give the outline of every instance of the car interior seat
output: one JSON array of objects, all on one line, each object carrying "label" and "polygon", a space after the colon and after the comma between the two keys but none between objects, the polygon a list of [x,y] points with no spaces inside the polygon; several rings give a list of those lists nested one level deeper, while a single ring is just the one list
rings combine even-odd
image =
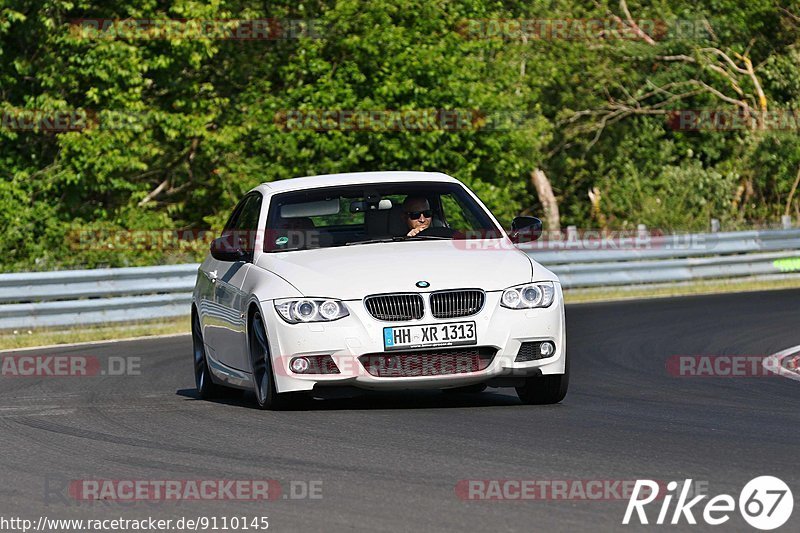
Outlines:
[{"label": "car interior seat", "polygon": [[315,229],[315,225],[310,217],[294,217],[292,218],[280,218],[278,226],[279,229],[296,230],[306,231]]},{"label": "car interior seat", "polygon": [[384,237],[389,235],[388,226],[389,222],[390,210],[371,209],[364,212],[364,216],[365,230],[368,237],[373,238],[377,238]]},{"label": "car interior seat", "polygon": [[402,205],[396,205],[398,206],[393,206],[389,213],[388,226],[388,233],[392,236],[403,236],[408,233],[409,229],[405,221],[405,214]]}]

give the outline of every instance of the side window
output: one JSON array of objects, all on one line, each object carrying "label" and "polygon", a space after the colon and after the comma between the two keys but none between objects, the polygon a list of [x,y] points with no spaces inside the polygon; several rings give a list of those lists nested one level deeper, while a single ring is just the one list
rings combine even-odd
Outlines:
[{"label": "side window", "polygon": [[235,225],[236,230],[245,231],[250,231],[255,232],[258,228],[258,223],[262,199],[260,194],[255,194],[249,195],[240,213],[237,221]]},{"label": "side window", "polygon": [[233,231],[241,231],[256,230],[260,213],[261,203],[262,199],[260,194],[256,193],[247,196],[238,204],[226,225],[223,234]]},{"label": "side window", "polygon": [[250,198],[246,197],[239,202],[235,207],[231,215],[225,225],[222,234],[224,235],[234,230],[237,224],[243,208]]},{"label": "side window", "polygon": [[230,236],[234,241],[232,244],[237,246],[249,254],[251,261],[255,243],[255,239],[258,228],[257,226],[261,208],[262,198],[260,193],[254,193],[247,196],[238,204],[223,231],[223,236]]}]

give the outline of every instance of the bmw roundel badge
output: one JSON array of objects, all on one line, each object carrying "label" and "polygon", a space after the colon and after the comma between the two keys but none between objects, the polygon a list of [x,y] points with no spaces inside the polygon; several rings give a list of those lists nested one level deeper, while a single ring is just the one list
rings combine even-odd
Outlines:
[{"label": "bmw roundel badge", "polygon": [[428,288],[430,285],[430,283],[426,281],[422,280],[417,282],[416,285],[419,288]]}]

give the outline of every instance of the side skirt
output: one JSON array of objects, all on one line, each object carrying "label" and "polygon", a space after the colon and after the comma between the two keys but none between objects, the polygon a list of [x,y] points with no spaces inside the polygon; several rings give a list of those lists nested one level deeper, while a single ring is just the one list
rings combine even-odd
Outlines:
[{"label": "side skirt", "polygon": [[206,357],[210,371],[213,376],[215,382],[227,386],[247,390],[252,390],[253,386],[252,377],[250,373],[244,372],[227,366],[216,360],[207,353]]}]

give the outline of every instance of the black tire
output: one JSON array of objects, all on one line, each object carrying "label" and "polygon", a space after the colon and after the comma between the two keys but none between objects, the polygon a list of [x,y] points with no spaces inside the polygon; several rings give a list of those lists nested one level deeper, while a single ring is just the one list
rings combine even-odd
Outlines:
[{"label": "black tire", "polygon": [[194,371],[196,388],[200,399],[208,399],[222,396],[227,390],[226,388],[216,384],[213,382],[206,357],[205,348],[202,335],[202,330],[197,312],[193,310],[192,315],[192,329],[193,351]]},{"label": "black tire", "polygon": [[569,381],[569,357],[565,362],[565,370],[564,374],[552,375],[548,375],[537,377],[526,378],[524,386],[516,387],[516,391],[523,404],[534,405],[555,404],[561,402],[567,394]]},{"label": "black tire", "polygon": [[272,362],[265,326],[262,318],[259,312],[255,312],[250,325],[249,336],[249,347],[255,396],[258,407],[265,410],[280,410],[289,407],[292,394],[278,394],[275,384]]}]

